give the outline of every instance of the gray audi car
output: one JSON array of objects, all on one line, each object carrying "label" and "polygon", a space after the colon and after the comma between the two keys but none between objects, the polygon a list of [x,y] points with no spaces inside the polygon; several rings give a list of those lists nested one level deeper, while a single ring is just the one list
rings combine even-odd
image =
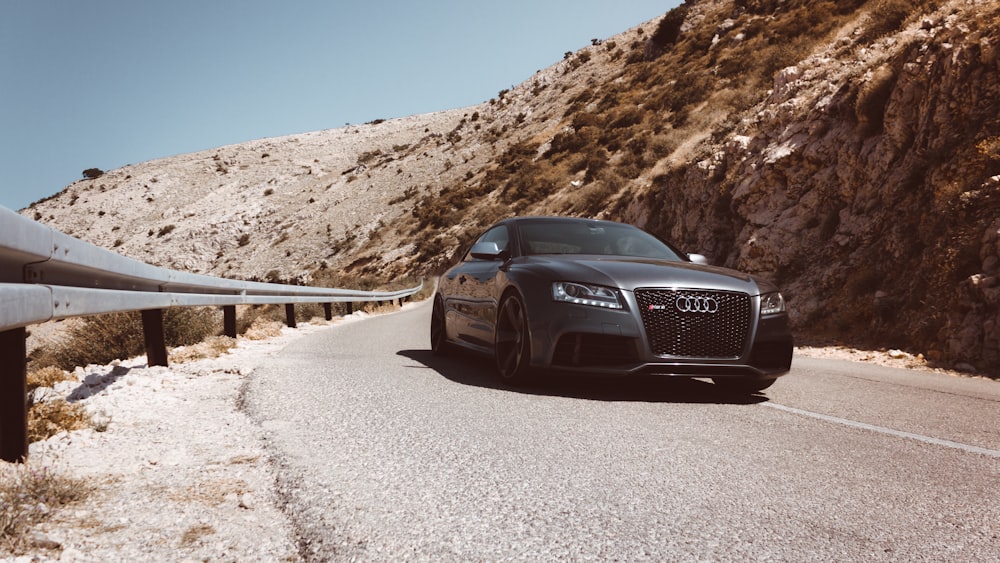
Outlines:
[{"label": "gray audi car", "polygon": [[784,299],[773,284],[736,271],[708,265],[702,256],[686,254],[639,228],[620,223],[577,218],[521,217],[500,221],[479,237],[458,264],[442,275],[434,298],[430,334],[432,351],[437,355],[457,346],[494,356],[501,381],[520,384],[538,370],[609,374],[636,374],[708,378],[727,390],[750,394],[765,389],[790,369],[793,346]]}]

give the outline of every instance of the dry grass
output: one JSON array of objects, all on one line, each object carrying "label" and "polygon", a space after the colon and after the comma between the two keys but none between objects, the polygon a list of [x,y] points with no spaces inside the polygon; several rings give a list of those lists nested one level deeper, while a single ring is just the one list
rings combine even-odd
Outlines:
[{"label": "dry grass", "polygon": [[43,440],[65,431],[80,430],[91,426],[91,419],[83,406],[77,403],[71,403],[64,400],[55,400],[33,404],[28,412],[28,442],[34,442]]},{"label": "dry grass", "polygon": [[322,304],[316,303],[307,303],[303,304],[295,304],[295,314],[296,320],[306,322],[318,318],[324,318],[325,315]]},{"label": "dry grass", "polygon": [[55,509],[83,499],[90,492],[90,488],[84,481],[69,477],[47,468],[34,468],[29,465],[0,462],[0,547],[14,555],[20,554],[27,545],[26,536],[31,527],[47,518]]},{"label": "dry grass", "polygon": [[170,351],[169,355],[171,362],[181,363],[190,362],[205,359],[212,359],[217,358],[227,353],[238,344],[236,339],[223,336],[211,336],[204,341],[196,344],[175,349]]},{"label": "dry grass", "polygon": [[[41,347],[32,353],[29,359],[32,371],[52,366],[67,370],[71,370],[78,366],[93,364],[103,365],[118,360],[142,355],[146,352],[140,312],[108,314],[85,318],[80,323],[72,325],[64,339]],[[219,311],[211,308],[173,308],[164,311],[164,333],[167,346],[182,346],[196,344],[219,332],[221,323]]]},{"label": "dry grass", "polygon": [[54,387],[55,384],[62,381],[69,381],[75,379],[71,373],[56,366],[47,366],[42,368],[32,371],[27,374],[27,389],[29,392],[40,387]]},{"label": "dry grass", "polygon": [[924,0],[877,0],[870,3],[869,18],[861,36],[861,41],[872,41],[891,34],[901,29],[907,21],[915,15],[932,6],[935,2]]},{"label": "dry grass", "polygon": [[370,303],[361,308],[361,311],[371,314],[380,314],[389,313],[397,310],[400,308],[393,302],[383,302],[379,303]]},{"label": "dry grass", "polygon": [[201,524],[189,528],[183,535],[181,539],[181,545],[187,547],[201,542],[203,538],[216,533],[216,530],[210,525]]},{"label": "dry grass", "polygon": [[166,498],[179,503],[195,501],[210,506],[218,506],[225,502],[228,496],[245,494],[249,489],[248,483],[242,479],[234,478],[217,478],[197,482],[182,489],[173,489],[166,493]]},{"label": "dry grass", "polygon": [[254,319],[247,328],[243,335],[246,338],[250,340],[264,340],[275,337],[280,336],[283,328],[285,326],[282,322],[271,319],[265,316],[261,316]]}]

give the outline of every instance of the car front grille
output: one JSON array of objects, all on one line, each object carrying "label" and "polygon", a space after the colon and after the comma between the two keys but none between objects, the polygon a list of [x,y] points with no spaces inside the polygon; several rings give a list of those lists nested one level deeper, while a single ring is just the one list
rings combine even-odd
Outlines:
[{"label": "car front grille", "polygon": [[660,356],[714,359],[737,359],[743,354],[749,334],[751,313],[751,300],[748,294],[733,292],[689,290],[637,289],[635,294],[648,340],[653,353]]}]

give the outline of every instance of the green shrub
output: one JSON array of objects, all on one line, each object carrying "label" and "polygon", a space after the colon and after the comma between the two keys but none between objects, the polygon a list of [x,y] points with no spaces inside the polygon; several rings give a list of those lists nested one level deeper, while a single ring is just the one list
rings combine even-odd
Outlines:
[{"label": "green shrub", "polygon": [[618,178],[612,174],[606,173],[601,175],[602,179],[593,183],[587,184],[582,187],[574,199],[573,210],[577,213],[587,216],[593,216],[607,208],[610,199],[620,188],[622,184]]},{"label": "green shrub", "polygon": [[862,42],[872,41],[899,31],[904,23],[917,8],[911,0],[878,0],[870,12],[870,21],[862,36]]},{"label": "green shrub", "polygon": [[359,155],[357,160],[358,164],[367,164],[378,157],[382,156],[382,151],[378,149],[370,151],[367,151]]},{"label": "green shrub", "polygon": [[687,15],[688,9],[686,5],[681,5],[670,10],[661,20],[658,25],[656,30],[652,36],[652,42],[661,48],[667,47],[676,43],[680,35],[682,26]]}]

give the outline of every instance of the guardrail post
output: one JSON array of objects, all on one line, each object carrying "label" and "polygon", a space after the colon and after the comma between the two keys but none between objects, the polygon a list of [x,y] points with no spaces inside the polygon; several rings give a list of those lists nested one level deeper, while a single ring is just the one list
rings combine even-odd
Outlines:
[{"label": "guardrail post", "polygon": [[349,315],[353,314],[354,310],[354,306],[353,302],[348,302],[346,303],[347,307],[347,314]]},{"label": "guardrail post", "polygon": [[233,305],[222,306],[224,318],[224,335],[231,338],[237,338],[237,323],[236,306]]},{"label": "guardrail post", "polygon": [[332,304],[330,303],[323,303],[325,318],[326,321],[331,321],[333,317],[332,312]]},{"label": "guardrail post", "polygon": [[167,367],[168,363],[163,324],[163,309],[153,309],[151,310],[143,310],[141,313],[148,366],[160,366]]},{"label": "guardrail post", "polygon": [[26,329],[24,327],[0,332],[0,459],[9,462],[24,462],[28,455],[27,425],[26,360]]},{"label": "guardrail post", "polygon": [[286,320],[286,325],[290,328],[296,328],[295,312],[294,308],[294,304],[285,304]]}]

